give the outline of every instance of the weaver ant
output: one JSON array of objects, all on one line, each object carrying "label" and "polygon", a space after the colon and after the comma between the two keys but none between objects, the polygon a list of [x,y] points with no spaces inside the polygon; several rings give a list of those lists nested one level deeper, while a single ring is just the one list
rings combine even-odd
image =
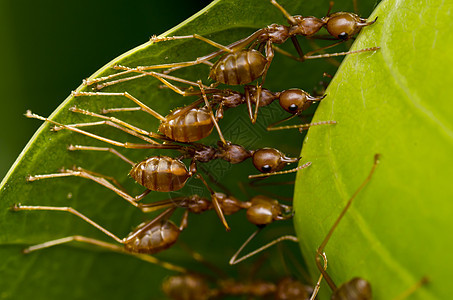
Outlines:
[{"label": "weaver ant", "polygon": [[[211,66],[209,77],[217,83],[222,83],[232,85],[241,85],[250,83],[261,77],[261,83],[257,84],[257,94],[259,99],[262,87],[274,55],[274,49],[283,54],[300,61],[317,58],[324,58],[368,51],[376,51],[379,47],[368,48],[355,51],[316,55],[311,54],[330,48],[350,39],[359,32],[361,28],[373,24],[376,20],[369,22],[355,14],[346,12],[329,13],[334,2],[331,2],[327,15],[321,19],[314,17],[291,16],[276,0],[270,2],[283,13],[289,22],[289,26],[274,24],[258,30],[249,36],[226,46],[221,45],[213,41],[196,34],[185,36],[161,37],[153,37],[150,41],[155,42],[183,39],[198,39],[220,49],[216,51],[192,61],[146,66],[140,66],[132,68],[116,65],[112,68],[124,71],[115,74],[83,82],[88,85],[111,79],[118,76],[133,72],[141,72],[153,69],[166,69],[166,74],[178,69],[203,63]],[[341,40],[331,45],[304,54],[296,37],[298,35],[314,38],[323,27],[327,29],[332,38]],[[281,44],[290,38],[298,53],[299,57],[295,57],[287,52],[275,46],[275,44]],[[145,73],[116,80],[115,83],[122,82],[149,75]],[[256,122],[259,105],[256,105],[252,122]],[[223,54],[216,63],[212,63],[210,60]],[[265,57],[260,53],[264,49]]]},{"label": "weaver ant", "polygon": [[[185,96],[203,95],[203,99],[206,95],[210,98],[209,101],[211,108],[217,106],[215,116],[216,121],[223,118],[224,108],[233,108],[243,104],[247,105],[249,119],[254,123],[254,118],[252,108],[252,104],[256,105],[259,97],[259,102],[258,106],[261,107],[269,105],[277,99],[280,105],[285,111],[289,112],[292,116],[284,120],[268,126],[267,130],[276,130],[290,128],[294,128],[307,129],[311,126],[322,124],[334,124],[336,121],[327,121],[316,123],[297,125],[295,126],[273,127],[278,123],[285,121],[301,113],[310,107],[312,103],[320,101],[325,98],[325,94],[313,96],[303,90],[294,88],[278,92],[273,92],[262,87],[260,98],[257,94],[257,87],[250,85],[244,85],[244,93],[229,89],[220,89],[209,87],[204,87],[199,81],[197,83],[176,77],[154,72],[143,72],[158,79],[167,87],[179,94]],[[116,95],[123,95],[137,103],[137,100],[128,94],[118,93],[88,92],[73,92],[73,96],[96,96],[103,95],[107,96]],[[142,107],[137,107],[133,108],[122,108],[104,109],[102,113],[107,113],[123,111],[136,111],[140,110],[151,111]],[[190,85],[189,89],[184,90],[165,80],[168,79]],[[200,99],[187,107],[193,108],[197,105],[203,103]],[[199,86],[201,90],[196,92],[191,89],[196,86]],[[113,82],[108,82],[103,85],[108,85]],[[170,115],[165,118],[170,118]]]},{"label": "weaver ant", "polygon": [[[222,159],[233,164],[239,163],[251,157],[254,165],[262,174],[249,176],[249,178],[263,177],[294,172],[309,166],[310,162],[304,164],[291,170],[281,171],[287,164],[296,162],[300,159],[287,157],[278,150],[270,148],[264,148],[253,151],[248,150],[241,146],[226,141],[218,143],[218,148],[195,143],[191,143],[187,145],[180,145],[169,142],[168,144],[144,144],[122,143],[105,138],[82,130],[73,125],[65,125],[34,114],[28,111],[26,117],[35,118],[52,123],[62,128],[77,132],[108,143],[126,148],[143,149],[175,149],[180,151],[184,154],[177,159],[167,156],[152,156],[138,163],[133,162],[112,148],[81,146],[69,146],[68,150],[85,150],[110,152],[131,165],[132,169],[129,174],[136,181],[148,190],[136,197],[131,196],[107,180],[106,176],[88,171],[80,168],[73,170],[67,169],[55,174],[36,175],[27,177],[29,181],[59,177],[76,176],[92,180],[110,189],[136,207],[140,207],[138,202],[151,191],[167,192],[180,190],[189,178],[194,176],[202,181],[205,186],[211,191],[212,199],[216,212],[227,230],[229,229],[219,204],[213,192],[203,178],[197,171],[197,162],[206,162],[216,159]],[[190,158],[191,162],[188,170],[181,159]],[[122,128],[116,124],[116,128]],[[137,134],[133,135],[141,137]]]}]

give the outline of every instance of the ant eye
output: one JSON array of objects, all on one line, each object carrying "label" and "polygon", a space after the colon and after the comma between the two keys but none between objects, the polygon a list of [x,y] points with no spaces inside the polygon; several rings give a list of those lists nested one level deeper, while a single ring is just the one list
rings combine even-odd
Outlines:
[{"label": "ant eye", "polygon": [[338,37],[340,39],[344,40],[348,39],[348,34],[345,32],[343,32],[339,34]]},{"label": "ant eye", "polygon": [[295,104],[291,104],[288,108],[289,111],[292,112],[296,112],[298,110],[298,106]]},{"label": "ant eye", "polygon": [[261,169],[263,173],[267,173],[271,172],[272,168],[270,165],[264,165]]}]

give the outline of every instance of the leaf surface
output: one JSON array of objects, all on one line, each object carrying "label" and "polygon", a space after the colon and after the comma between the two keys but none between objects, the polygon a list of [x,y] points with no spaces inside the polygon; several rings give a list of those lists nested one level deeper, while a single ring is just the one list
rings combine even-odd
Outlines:
[{"label": "leaf surface", "polygon": [[[451,2],[435,1],[399,1],[389,0],[381,3],[370,18],[379,17],[377,23],[363,32],[354,47],[358,49],[373,42],[382,48],[376,53],[347,57],[327,90],[328,97],[318,107],[314,120],[332,119],[338,121],[337,126],[310,129],[303,147],[302,156],[313,161],[313,168],[298,174],[295,194],[296,212],[295,222],[302,249],[313,272],[317,273],[314,261],[315,252],[347,201],[365,178],[371,168],[374,154],[381,154],[380,163],[371,181],[359,195],[334,233],[325,250],[329,263],[329,272],[338,285],[356,276],[363,277],[372,283],[374,299],[393,299],[425,276],[430,278],[429,285],[413,294],[413,299],[447,299],[450,295],[448,280],[451,261],[449,251],[453,245],[448,233],[453,226],[451,215],[453,194],[450,184],[451,180],[453,141],[453,110],[450,99],[452,89],[447,80],[453,75],[450,66],[453,60],[448,50],[453,46],[453,36],[448,27],[453,6]],[[330,291],[326,284],[322,289],[324,298]]]}]

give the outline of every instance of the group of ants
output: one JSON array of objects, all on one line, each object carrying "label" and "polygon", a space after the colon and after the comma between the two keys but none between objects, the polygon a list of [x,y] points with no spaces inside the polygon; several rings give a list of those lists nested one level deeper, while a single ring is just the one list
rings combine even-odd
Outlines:
[{"label": "group of ants", "polygon": [[[135,103],[137,107],[103,109],[100,114],[75,107],[69,109],[74,112],[90,116],[99,120],[90,123],[63,124],[40,116],[28,111],[26,116],[54,124],[53,131],[67,130],[88,136],[114,146],[133,149],[173,149],[182,152],[178,158],[160,155],[152,156],[138,163],[132,161],[113,148],[73,145],[68,146],[69,151],[93,151],[110,152],[133,167],[129,175],[147,190],[135,197],[125,192],[115,179],[78,167],[62,170],[58,173],[27,176],[28,181],[74,176],[89,179],[111,190],[143,212],[163,210],[156,218],[141,224],[125,238],[120,238],[71,207],[31,206],[16,204],[12,207],[13,211],[31,210],[62,211],[74,214],[112,238],[122,246],[78,235],[45,242],[24,249],[25,253],[73,241],[83,242],[116,251],[129,253],[141,259],[181,273],[164,280],[163,291],[169,298],[182,300],[215,298],[225,296],[271,297],[277,299],[315,299],[323,278],[332,290],[331,299],[372,299],[371,285],[367,280],[357,277],[337,287],[327,272],[327,258],[324,250],[330,238],[356,196],[371,178],[379,162],[379,154],[375,155],[374,162],[369,174],[347,203],[316,252],[316,263],[320,273],[319,279],[314,287],[310,287],[293,278],[288,277],[276,284],[264,281],[245,283],[230,279],[217,279],[216,288],[211,288],[205,277],[181,267],[150,256],[169,248],[176,243],[180,234],[187,226],[189,213],[197,214],[214,209],[226,230],[230,230],[225,215],[230,215],[245,209],[247,220],[259,227],[231,258],[230,264],[235,264],[254,255],[283,240],[298,241],[297,237],[289,235],[283,236],[238,259],[239,254],[261,229],[275,221],[293,218],[293,208],[265,195],[254,196],[250,201],[241,201],[230,195],[214,191],[197,169],[197,164],[219,159],[236,164],[251,158],[254,166],[261,174],[248,176],[251,179],[295,172],[310,166],[309,162],[289,170],[282,171],[289,163],[298,163],[300,158],[292,158],[273,148],[264,148],[252,150],[225,140],[218,122],[224,116],[224,110],[246,103],[249,118],[252,123],[256,122],[259,108],[278,100],[281,107],[291,115],[287,118],[268,126],[268,130],[298,128],[302,130],[317,125],[337,123],[332,121],[286,126],[275,126],[299,115],[314,103],[322,100],[326,94],[313,96],[300,89],[291,89],[280,92],[273,92],[262,87],[275,51],[299,61],[372,51],[377,51],[379,47],[336,53],[313,55],[355,37],[362,28],[374,24],[377,19],[369,21],[349,12],[330,13],[332,2],[326,16],[321,18],[314,17],[292,16],[276,0],[270,0],[272,4],[285,15],[289,25],[272,24],[226,46],[196,34],[186,36],[152,37],[151,41],[155,43],[181,39],[197,39],[216,47],[216,51],[190,61],[147,66],[129,67],[114,64],[113,68],[120,71],[111,75],[84,81],[86,86],[94,86],[94,92],[72,92],[73,97],[88,96],[122,96]],[[189,105],[176,109],[166,116],[161,115],[127,92],[99,92],[102,88],[138,78],[151,76],[161,81],[164,86],[183,96],[199,96],[198,100]],[[199,179],[211,194],[211,200],[195,195],[174,198],[151,203],[141,203],[142,199],[151,191],[168,192],[180,190],[191,177]],[[159,133],[147,131],[108,114],[126,111],[143,111],[160,120]],[[205,63],[210,67],[209,78],[214,82],[208,86],[203,84],[201,80],[191,81],[170,75],[174,70]],[[124,143],[94,134],[81,128],[102,125],[110,126],[140,139],[143,143]],[[336,40],[333,44],[304,54],[296,36]],[[197,142],[210,135],[215,127],[220,139],[215,147]],[[424,278],[396,298],[404,299],[428,281]],[[277,46],[290,39],[299,55],[293,55]],[[169,219],[178,207],[186,209],[178,226]],[[218,88],[219,84],[243,86],[244,92]],[[328,31],[328,37],[317,34],[323,27]],[[188,169],[181,159],[191,159]],[[190,86],[183,89],[172,82]],[[151,70],[163,70],[160,74]],[[255,85],[249,85],[255,81],[260,81]]]}]

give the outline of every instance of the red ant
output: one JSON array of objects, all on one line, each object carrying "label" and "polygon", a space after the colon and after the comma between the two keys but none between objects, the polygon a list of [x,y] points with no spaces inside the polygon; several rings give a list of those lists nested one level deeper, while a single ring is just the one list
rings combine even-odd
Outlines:
[{"label": "red ant", "polygon": [[[111,79],[118,76],[133,72],[141,72],[154,69],[168,69],[163,73],[167,74],[174,70],[203,63],[211,66],[209,77],[217,83],[222,83],[232,85],[240,85],[247,84],[261,77],[261,83],[257,85],[257,94],[259,99],[263,84],[274,55],[274,49],[286,55],[301,61],[317,58],[324,58],[368,51],[376,51],[379,47],[370,48],[354,51],[318,55],[312,56],[313,53],[332,47],[350,39],[359,32],[361,28],[373,24],[376,20],[369,22],[355,14],[346,12],[329,13],[334,2],[331,2],[327,15],[321,19],[314,17],[291,16],[277,1],[271,0],[272,4],[278,8],[286,17],[290,25],[288,26],[273,24],[258,30],[249,36],[226,46],[221,45],[213,41],[196,34],[185,36],[161,37],[153,37],[150,41],[155,42],[182,39],[198,39],[220,49],[207,55],[200,57],[193,61],[182,62],[132,68],[115,65],[114,69],[125,70],[119,73],[83,82],[87,85]],[[341,41],[337,43],[304,54],[296,37],[298,35],[314,38],[324,26],[332,37]],[[283,44],[290,37],[299,55],[298,58],[275,46],[275,44]],[[114,81],[117,83],[149,75],[144,73],[139,75],[124,78]],[[259,106],[257,104],[252,122],[256,121]],[[216,63],[211,63],[210,59],[223,55]],[[264,49],[266,57],[259,52]],[[258,50],[253,49],[258,46]]]}]

